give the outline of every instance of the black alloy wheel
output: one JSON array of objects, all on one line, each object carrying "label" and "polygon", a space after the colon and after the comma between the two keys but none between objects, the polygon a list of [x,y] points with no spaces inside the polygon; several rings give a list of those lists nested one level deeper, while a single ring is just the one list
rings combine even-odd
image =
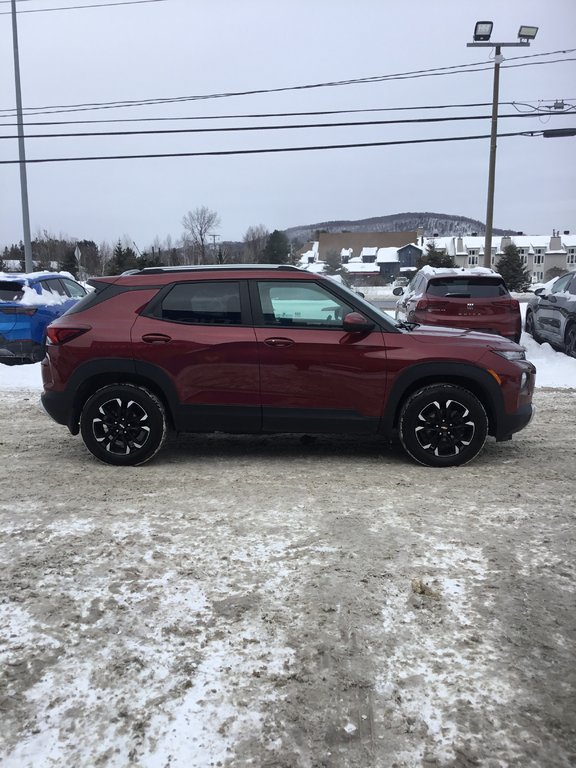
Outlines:
[{"label": "black alloy wheel", "polygon": [[576,324],[572,323],[568,328],[565,335],[565,343],[564,345],[565,353],[570,356],[576,358]]},{"label": "black alloy wheel", "polygon": [[130,384],[119,383],[106,386],[95,392],[85,403],[80,419],[81,434],[85,444],[94,456],[103,462],[116,465],[131,466],[143,464],[154,456],[164,443],[167,432],[165,410],[160,400],[146,388]]},{"label": "black alloy wheel", "polygon": [[463,465],[475,458],[484,446],[488,430],[488,421],[484,407],[476,396],[464,388],[448,384],[434,384],[422,388],[410,396],[404,404],[400,415],[399,428],[401,442],[407,453],[420,463],[428,466],[443,467]]}]

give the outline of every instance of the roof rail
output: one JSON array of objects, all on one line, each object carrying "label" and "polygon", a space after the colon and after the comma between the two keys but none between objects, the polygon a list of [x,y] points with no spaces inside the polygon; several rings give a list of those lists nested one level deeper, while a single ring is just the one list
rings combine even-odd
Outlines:
[{"label": "roof rail", "polygon": [[148,267],[138,270],[130,270],[122,274],[157,274],[177,272],[216,271],[224,271],[263,270],[272,269],[280,271],[303,271],[294,265],[282,264],[221,264],[217,265],[194,265]]}]

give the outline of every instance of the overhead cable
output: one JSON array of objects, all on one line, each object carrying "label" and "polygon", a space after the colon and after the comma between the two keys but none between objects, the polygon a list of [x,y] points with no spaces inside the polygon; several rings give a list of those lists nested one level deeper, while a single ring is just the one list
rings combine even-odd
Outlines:
[{"label": "overhead cable", "polygon": [[[233,150],[222,150],[191,152],[134,154],[124,155],[111,155],[43,158],[27,159],[26,164],[38,164],[70,162],[166,158],[222,156],[286,153],[342,149],[408,145],[477,140],[490,138],[490,134],[449,137],[357,143],[308,146]],[[542,135],[543,131],[531,131],[503,133],[498,134],[498,138],[521,136],[530,136]],[[20,160],[0,160],[0,165],[9,165],[18,164]]]}]

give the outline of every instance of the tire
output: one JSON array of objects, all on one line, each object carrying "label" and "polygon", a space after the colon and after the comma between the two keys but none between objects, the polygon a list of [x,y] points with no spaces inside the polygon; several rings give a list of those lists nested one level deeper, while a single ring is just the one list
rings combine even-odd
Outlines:
[{"label": "tire", "polygon": [[403,405],[400,413],[399,428],[400,440],[407,453],[419,463],[433,467],[459,466],[468,463],[477,456],[482,449],[486,440],[488,428],[488,421],[484,407],[477,397],[464,388],[448,384],[436,384],[426,386],[409,396]]},{"label": "tire", "polygon": [[576,324],[572,323],[567,329],[565,334],[564,349],[566,355],[576,358]]},{"label": "tire", "polygon": [[532,312],[527,312],[525,320],[525,330],[533,339],[537,343],[541,343],[541,338],[537,332],[535,326],[534,316]]},{"label": "tire", "polygon": [[80,430],[85,445],[94,456],[105,463],[124,466],[133,466],[140,465],[150,460],[163,445],[167,430],[165,410],[160,400],[146,388],[131,384],[117,383],[103,387],[95,392],[85,403],[80,416]]}]

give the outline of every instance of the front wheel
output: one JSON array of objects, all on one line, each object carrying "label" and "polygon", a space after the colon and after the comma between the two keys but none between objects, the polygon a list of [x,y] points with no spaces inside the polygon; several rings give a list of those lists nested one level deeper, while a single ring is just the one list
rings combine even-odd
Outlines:
[{"label": "front wheel", "polygon": [[164,443],[167,431],[165,409],[160,400],[146,388],[131,384],[117,383],[103,387],[94,393],[85,403],[80,418],[80,426],[82,437],[86,446],[95,457],[108,464],[131,466],[143,464],[154,456]]},{"label": "front wheel", "polygon": [[488,422],[485,410],[478,398],[466,389],[451,384],[434,384],[422,388],[408,397],[401,410],[399,425],[400,440],[407,453],[419,463],[434,467],[446,467],[466,464],[476,457],[483,447],[487,436]]},{"label": "front wheel", "polygon": [[565,343],[564,345],[565,353],[570,356],[576,358],[576,324],[571,324],[567,330],[565,336]]}]

